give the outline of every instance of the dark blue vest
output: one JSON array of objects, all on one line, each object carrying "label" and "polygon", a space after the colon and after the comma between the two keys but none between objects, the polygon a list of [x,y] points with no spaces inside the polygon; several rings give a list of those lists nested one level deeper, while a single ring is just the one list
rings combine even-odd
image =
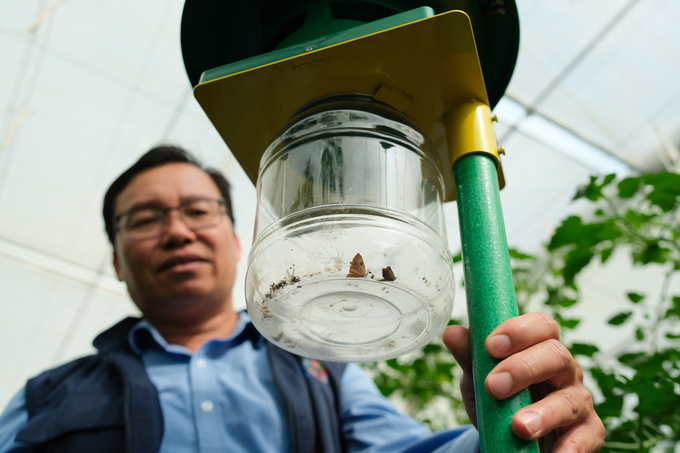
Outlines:
[{"label": "dark blue vest", "polygon": [[[98,336],[94,342],[99,354],[82,358],[43,373],[26,383],[26,402],[29,420],[17,435],[16,440],[34,444],[36,452],[63,453],[156,453],[160,446],[163,434],[163,419],[157,390],[149,379],[140,357],[131,350],[128,341],[128,332],[139,320],[135,318],[127,318]],[[343,449],[340,420],[340,380],[345,364],[327,362],[323,364],[329,375],[328,383],[306,376],[301,364],[302,359],[267,342],[268,354],[274,377],[287,402],[291,451],[297,453],[342,453]],[[253,326],[248,325],[250,336],[259,336]]]}]

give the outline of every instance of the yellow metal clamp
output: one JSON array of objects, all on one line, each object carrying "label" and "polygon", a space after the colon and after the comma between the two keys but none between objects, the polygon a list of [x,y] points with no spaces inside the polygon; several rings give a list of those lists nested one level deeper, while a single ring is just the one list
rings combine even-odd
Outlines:
[{"label": "yellow metal clamp", "polygon": [[449,159],[449,166],[451,170],[460,159],[469,154],[485,154],[492,158],[496,164],[499,183],[499,188],[503,188],[505,184],[502,168],[500,163],[499,154],[504,154],[503,148],[498,146],[492,124],[495,120],[495,116],[492,116],[490,108],[487,104],[474,100],[467,102],[455,104],[448,110],[444,117],[444,123],[446,134]]}]

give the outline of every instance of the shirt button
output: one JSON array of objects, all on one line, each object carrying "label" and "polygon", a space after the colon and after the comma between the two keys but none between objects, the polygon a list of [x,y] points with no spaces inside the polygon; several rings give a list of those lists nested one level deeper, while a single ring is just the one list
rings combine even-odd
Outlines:
[{"label": "shirt button", "polygon": [[202,411],[206,413],[207,413],[211,412],[214,408],[214,404],[213,402],[209,400],[204,400],[200,405]]},{"label": "shirt button", "polygon": [[202,368],[200,369],[206,368],[207,364],[206,360],[201,358],[198,358],[195,363],[196,363],[197,368]]}]

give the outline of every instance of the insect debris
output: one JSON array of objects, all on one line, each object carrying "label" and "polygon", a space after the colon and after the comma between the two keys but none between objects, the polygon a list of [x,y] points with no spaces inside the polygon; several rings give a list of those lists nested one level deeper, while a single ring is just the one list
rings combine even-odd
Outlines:
[{"label": "insect debris", "polygon": [[[279,283],[272,283],[270,286],[270,291],[264,296],[269,299],[272,299],[277,291],[288,285],[295,283],[298,283],[302,280],[296,276],[291,277],[282,279]],[[302,286],[298,286],[298,288],[300,287]]]}]

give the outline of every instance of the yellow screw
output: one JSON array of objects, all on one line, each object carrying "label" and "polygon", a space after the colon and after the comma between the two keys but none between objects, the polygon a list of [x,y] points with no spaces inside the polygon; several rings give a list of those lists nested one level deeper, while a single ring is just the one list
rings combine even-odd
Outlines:
[{"label": "yellow screw", "polygon": [[503,146],[500,146],[498,150],[498,153],[504,155],[506,154],[505,150]]},{"label": "yellow screw", "polygon": [[492,120],[492,122],[498,122],[498,118],[497,115],[495,115],[491,118]]}]

